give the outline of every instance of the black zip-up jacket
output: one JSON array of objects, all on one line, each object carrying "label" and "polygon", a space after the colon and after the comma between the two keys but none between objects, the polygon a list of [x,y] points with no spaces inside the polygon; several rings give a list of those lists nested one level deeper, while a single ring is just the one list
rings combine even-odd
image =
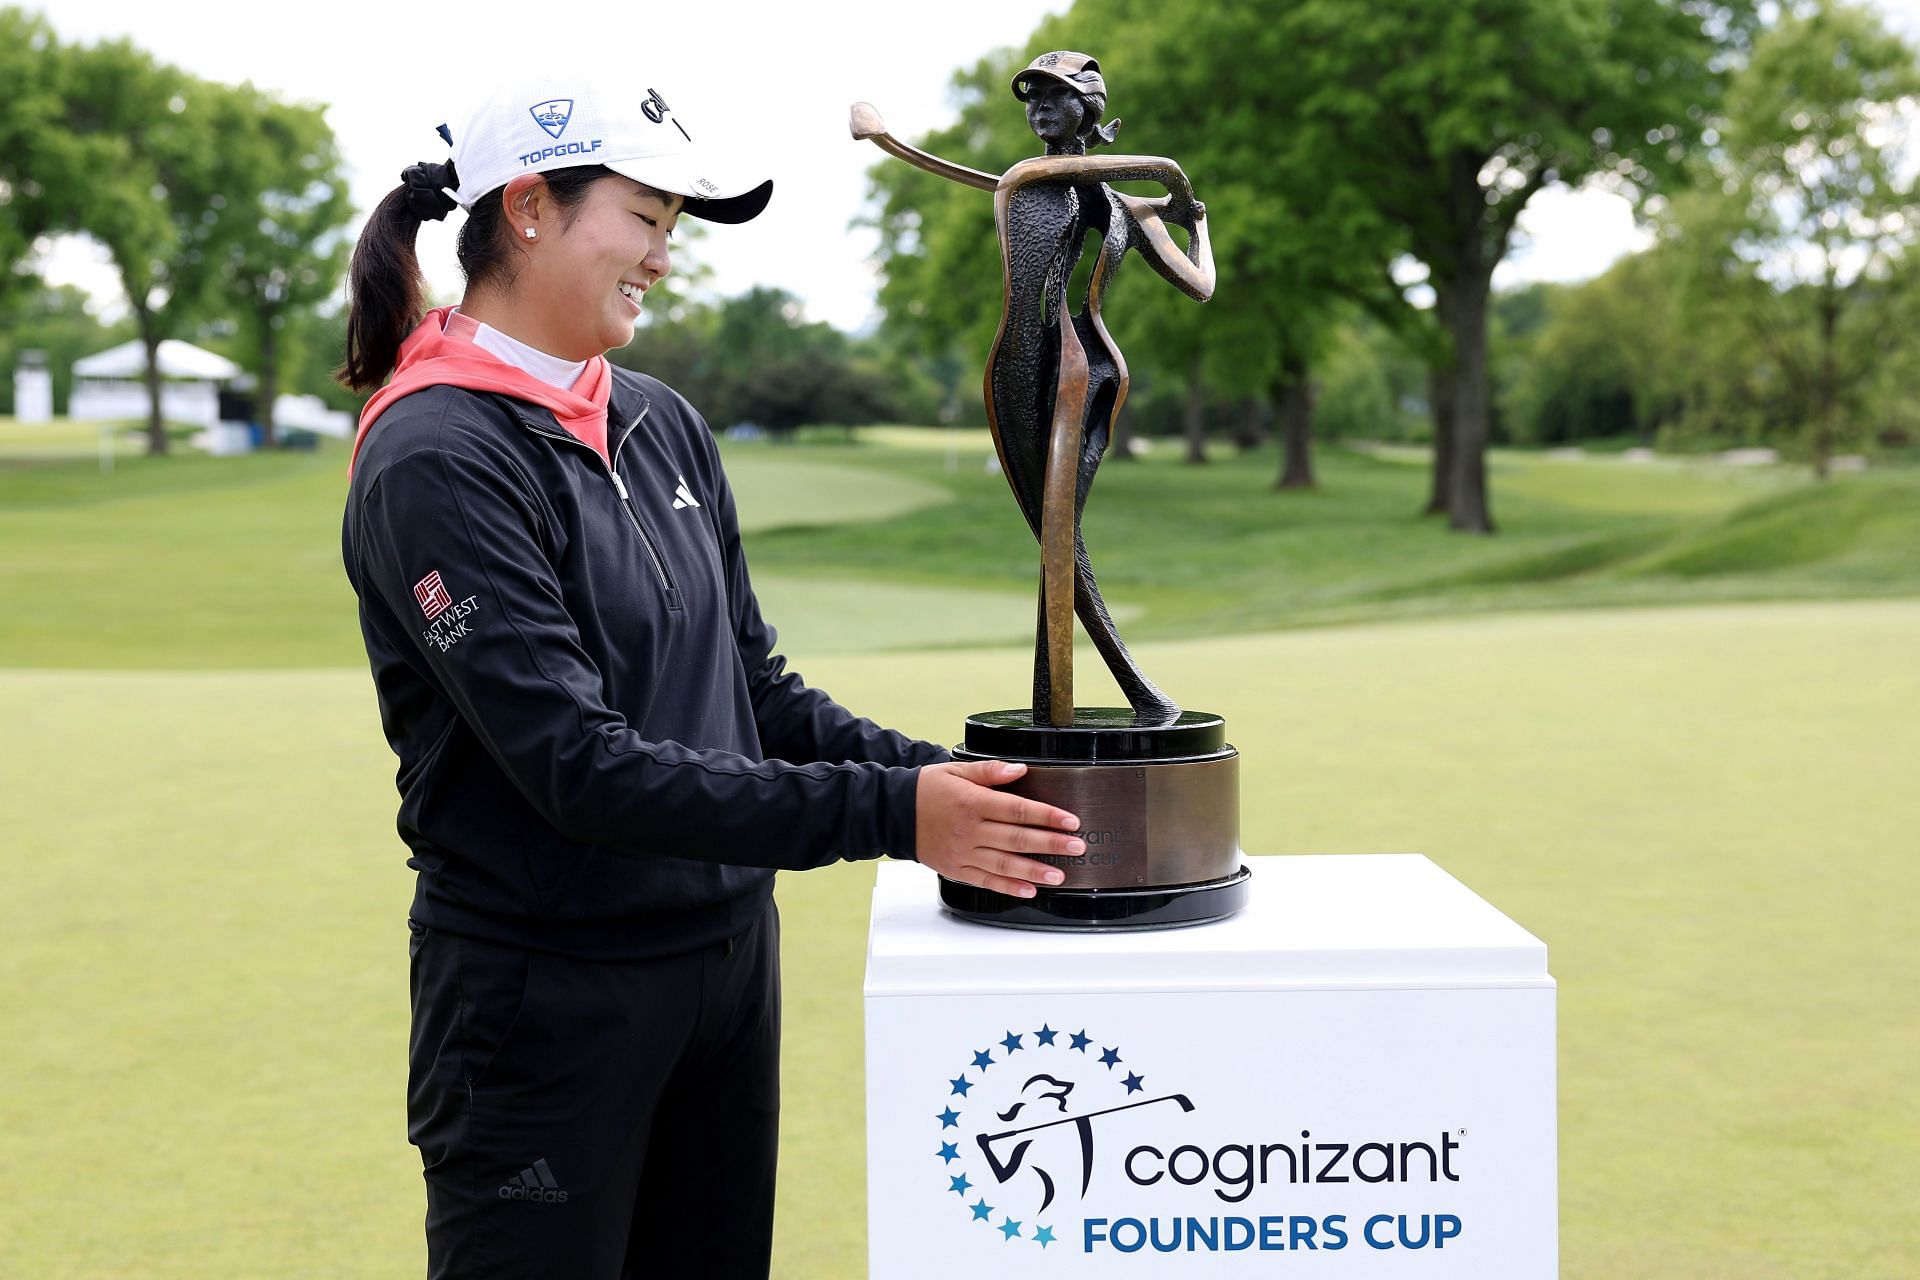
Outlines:
[{"label": "black zip-up jacket", "polygon": [[343,527],[343,560],[354,588],[386,735],[399,760],[399,831],[418,876],[411,918],[427,927],[542,950],[608,959],[673,954],[735,935],[753,922],[770,896],[774,868],[807,869],[845,858],[913,855],[917,766],[948,759],[947,753],[854,716],[787,670],[752,593],[730,492],[707,424],[676,392],[647,376],[616,368],[609,412],[609,466],[542,407],[453,386],[429,386],[395,401],[367,437],[355,462]]}]

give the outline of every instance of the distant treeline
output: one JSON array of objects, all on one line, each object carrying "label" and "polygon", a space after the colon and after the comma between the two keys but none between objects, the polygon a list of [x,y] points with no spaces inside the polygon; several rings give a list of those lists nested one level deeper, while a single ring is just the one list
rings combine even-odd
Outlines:
[{"label": "distant treeline", "polygon": [[763,287],[713,302],[678,294],[656,301],[650,290],[647,316],[630,345],[608,354],[614,362],[658,376],[686,396],[717,430],[748,423],[779,439],[808,424],[937,423],[961,413],[930,360],[910,354],[883,336],[855,338],[830,325],[805,319],[800,300],[785,291]]},{"label": "distant treeline", "polygon": [[[1464,532],[1492,531],[1484,450],[1495,441],[1550,443],[1606,436],[1776,444],[1822,470],[1836,451],[1898,446],[1919,431],[1909,392],[1920,362],[1912,248],[1920,231],[1911,131],[1920,84],[1914,53],[1865,5],[1834,0],[1253,0],[1193,9],[1135,0],[1078,0],[1027,41],[955,74],[956,120],[918,143],[945,158],[995,173],[1039,150],[1008,87],[1013,72],[1046,49],[1080,49],[1100,58],[1110,95],[1103,114],[1126,120],[1113,151],[1172,156],[1207,204],[1220,284],[1213,301],[1197,307],[1136,263],[1119,274],[1104,314],[1134,373],[1123,431],[1182,435],[1196,460],[1208,435],[1284,443],[1279,488],[1312,486],[1315,436],[1423,439],[1435,444],[1428,510]],[[340,352],[339,288],[350,216],[336,148],[319,109],[189,77],[123,42],[62,46],[41,17],[0,8],[0,359],[36,346],[52,354],[58,397],[70,358],[128,335],[203,340],[259,372],[264,405],[276,384],[341,400],[325,378]],[[618,360],[655,372],[687,393],[718,427],[749,421],[777,434],[803,422],[983,422],[978,378],[1002,305],[991,197],[887,158],[872,167],[872,220],[882,237],[882,326],[858,338],[806,320],[796,298],[771,288],[715,300],[679,275]],[[1492,289],[1529,199],[1554,183],[1601,186],[1632,199],[1655,245],[1581,285]],[[103,243],[125,286],[133,313],[109,334],[72,290],[49,290],[24,271],[36,246],[65,231]]]}]

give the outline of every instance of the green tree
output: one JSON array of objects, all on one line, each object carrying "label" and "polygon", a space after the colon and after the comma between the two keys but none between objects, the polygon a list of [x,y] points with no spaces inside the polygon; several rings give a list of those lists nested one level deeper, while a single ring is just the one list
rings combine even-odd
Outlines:
[{"label": "green tree", "polygon": [[344,360],[347,310],[344,301],[331,299],[321,305],[292,315],[280,338],[283,356],[281,382],[287,393],[318,396],[329,408],[356,413],[368,398],[344,388],[334,375]]},{"label": "green tree", "polygon": [[221,265],[220,240],[234,213],[225,191],[233,185],[227,141],[216,131],[226,91],[158,62],[125,40],[70,47],[65,55],[71,71],[59,121],[87,146],[90,178],[66,225],[100,240],[117,270],[147,356],[149,452],[166,453],[168,441],[161,415],[157,350],[161,341],[181,331],[196,315]]},{"label": "green tree", "polygon": [[1698,332],[1686,296],[1686,269],[1669,246],[1623,257],[1600,276],[1577,285],[1539,287],[1546,315],[1537,335],[1513,361],[1512,376],[1503,380],[1501,402],[1515,439],[1541,444],[1632,433],[1651,446],[1659,429],[1679,418],[1703,375],[1702,365],[1720,318],[1703,322],[1708,332]]},{"label": "green tree", "polygon": [[50,25],[41,16],[9,7],[0,9],[0,189],[0,302],[16,287],[36,288],[27,266],[42,237],[81,229],[81,209],[92,192],[101,164],[111,161],[113,152],[89,130],[74,128],[68,108],[77,68],[74,49],[59,43]]},{"label": "green tree", "polygon": [[47,129],[47,121],[61,118],[62,49],[45,19],[13,8],[0,9],[0,125],[0,301],[6,301],[14,290],[24,287],[25,266],[38,237],[60,226],[60,206],[71,197],[64,131]]},{"label": "green tree", "polygon": [[219,247],[217,291],[231,310],[258,381],[259,416],[267,447],[275,445],[274,401],[281,388],[287,341],[301,319],[334,293],[344,269],[348,247],[343,230],[353,211],[335,140],[320,108],[283,103],[245,84],[214,96],[211,122],[227,149],[225,207],[215,207],[226,233]]},{"label": "green tree", "polygon": [[1676,204],[1672,230],[1703,264],[1712,300],[1771,366],[1783,419],[1822,477],[1850,422],[1865,425],[1862,396],[1907,325],[1892,322],[1901,268],[1920,231],[1920,193],[1906,164],[1910,121],[1920,84],[1913,51],[1864,6],[1829,0],[1795,5],[1759,37],[1728,93],[1722,135],[1707,157],[1700,193]]},{"label": "green tree", "polygon": [[1321,392],[1315,409],[1316,429],[1328,437],[1397,441],[1423,439],[1430,426],[1425,363],[1377,318],[1364,313],[1339,326],[1320,367]]},{"label": "green tree", "polygon": [[1446,510],[1454,530],[1485,534],[1495,529],[1486,484],[1485,453],[1490,434],[1488,323],[1492,273],[1509,249],[1516,219],[1534,193],[1556,180],[1574,186],[1600,175],[1635,193],[1652,190],[1683,160],[1717,91],[1715,37],[1738,29],[1732,9],[1667,0],[1397,0],[1362,7],[1338,0],[1268,0],[1267,8],[1290,55],[1285,71],[1306,84],[1293,120],[1296,152],[1325,183],[1350,193],[1400,230],[1409,253],[1425,266],[1449,349],[1437,372],[1434,508]]},{"label": "green tree", "polygon": [[857,357],[848,336],[826,323],[806,321],[799,299],[783,290],[759,286],[722,303],[717,312],[709,361],[712,404],[721,421],[751,420],[784,439],[808,423],[861,424],[894,417],[891,390],[875,362]]},{"label": "green tree", "polygon": [[717,415],[718,409],[709,401],[707,377],[715,320],[712,308],[693,296],[676,296],[670,311],[655,309],[653,294],[663,286],[657,285],[649,291],[642,322],[636,326],[634,338],[628,345],[607,354],[614,363],[657,377],[687,397],[704,413]]},{"label": "green tree", "polygon": [[758,287],[710,307],[690,299],[681,302],[676,319],[643,325],[630,345],[609,355],[616,363],[658,376],[684,394],[718,427],[748,421],[787,439],[802,425],[824,423],[849,426],[897,418],[911,380],[880,349],[855,341],[829,324],[807,321],[798,298],[781,289]]},{"label": "green tree", "polygon": [[147,357],[149,450],[166,452],[156,354],[161,340],[184,333],[223,301],[260,376],[264,418],[271,439],[273,398],[279,386],[285,330],[334,291],[346,251],[339,234],[351,211],[334,141],[318,108],[282,104],[246,84],[236,88],[204,82],[156,61],[126,40],[61,47],[43,19],[0,8],[0,175],[0,265],[5,285],[38,235],[83,232],[102,243],[116,268]]},{"label": "green tree", "polygon": [[1284,72],[1292,58],[1275,1],[1177,10],[1142,0],[1080,0],[1069,15],[1073,36],[1105,51],[1117,97],[1123,94],[1133,114],[1122,148],[1172,156],[1183,165],[1208,206],[1221,287],[1204,308],[1170,306],[1162,299],[1126,295],[1123,301],[1144,319],[1128,351],[1193,350],[1204,353],[1208,387],[1237,400],[1270,403],[1281,440],[1280,490],[1315,486],[1310,450],[1317,366],[1331,348],[1338,320],[1357,309],[1399,321],[1406,302],[1387,269],[1402,243],[1398,230],[1350,188],[1328,183],[1290,124],[1300,113],[1309,82]]}]

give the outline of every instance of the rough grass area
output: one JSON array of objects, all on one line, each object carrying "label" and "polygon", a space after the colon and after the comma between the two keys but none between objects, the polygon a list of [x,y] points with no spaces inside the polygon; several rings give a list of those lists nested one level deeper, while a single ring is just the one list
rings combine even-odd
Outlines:
[{"label": "rough grass area", "polygon": [[[1219,449],[1211,466],[1189,467],[1159,449],[1148,462],[1104,464],[1087,510],[1087,538],[1109,602],[1142,611],[1127,628],[1129,637],[1172,637],[1479,611],[1871,595],[1920,596],[1920,470],[1894,469],[1815,485],[1791,468],[1738,469],[1706,461],[1635,464],[1601,456],[1577,461],[1496,450],[1492,482],[1499,537],[1461,538],[1416,515],[1426,496],[1426,460],[1414,454],[1320,449],[1317,461],[1322,487],[1313,493],[1275,493],[1270,456],[1230,457]],[[918,447],[897,446],[898,430],[874,433],[869,445],[815,445],[813,453],[944,484],[955,500],[875,525],[773,530],[751,543],[757,571],[801,575],[857,565],[868,578],[1006,589],[1032,581],[1036,556],[1032,538],[1012,513],[1005,481],[984,468],[990,453],[983,433],[922,432]]]},{"label": "rough grass area", "polygon": [[[1920,806],[1910,775],[1920,748],[1920,603],[1892,602],[1516,616],[1148,645],[1143,658],[1189,704],[1225,711],[1247,762],[1243,817],[1248,848],[1276,852],[1424,851],[1546,940],[1560,988],[1563,1272],[1568,1277],[1906,1278],[1920,1249],[1920,1219],[1897,1208],[1920,1201],[1920,955],[1911,930]],[[422,1269],[418,1157],[403,1142],[407,870],[392,831],[391,771],[359,672],[0,673],[0,717],[13,748],[0,755],[0,932],[0,1130],[35,1171],[9,1189],[0,1274],[37,1277],[401,1277]],[[777,1276],[844,1280],[864,1269],[860,982],[870,867],[783,876],[788,1038]],[[802,669],[857,708],[924,735],[950,738],[963,715],[1018,691],[1020,650],[812,659]]]},{"label": "rough grass area", "polygon": [[[189,450],[165,459],[127,457],[107,476],[90,460],[7,453],[8,438],[0,434],[0,615],[0,666],[212,668],[360,665],[364,661],[351,592],[341,569],[340,526],[346,479],[344,448],[215,459]],[[978,588],[954,598],[913,583],[887,584],[868,594],[841,581],[821,589],[769,580],[769,596],[794,601],[792,622],[834,646],[883,649],[939,643],[941,619],[955,618],[955,640],[1003,640],[1031,624],[1031,591]],[[912,477],[835,464],[785,450],[743,457],[732,468],[745,531],[884,520],[950,499],[946,489]]]},{"label": "rough grass area", "polygon": [[[1812,484],[1796,471],[1496,453],[1494,488],[1499,537],[1463,538],[1417,516],[1427,481],[1419,458],[1328,449],[1320,451],[1320,492],[1275,494],[1267,456],[1190,467],[1168,458],[1104,466],[1088,510],[1088,539],[1108,598],[1132,639],[1214,635],[1299,626],[1501,610],[1920,594],[1920,469],[1895,469]],[[124,457],[106,477],[91,458],[9,453],[11,432],[0,433],[0,666],[259,668],[360,664],[360,644],[338,551],[345,458],[337,443],[303,455]],[[863,434],[860,443],[727,447],[757,582],[785,611],[771,615],[796,651],[885,650],[1015,642],[1030,634],[1037,551],[999,475],[988,473],[985,433],[892,430]]]},{"label": "rough grass area", "polygon": [[117,463],[119,455],[130,455],[144,450],[146,443],[143,424],[74,420],[62,417],[42,423],[21,423],[10,417],[0,417],[0,468],[23,465],[31,462],[78,458],[99,458],[105,432],[107,451],[115,455],[112,461]]}]

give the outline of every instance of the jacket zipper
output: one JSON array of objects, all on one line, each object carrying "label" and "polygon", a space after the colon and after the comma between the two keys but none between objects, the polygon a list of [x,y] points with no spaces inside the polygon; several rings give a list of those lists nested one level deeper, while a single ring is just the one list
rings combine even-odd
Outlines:
[{"label": "jacket zipper", "polygon": [[612,459],[617,457],[619,448],[644,419],[651,408],[648,404],[643,406],[639,414],[624,430],[605,461],[600,459],[598,453],[571,435],[549,431],[537,423],[521,415],[521,423],[535,433],[551,439],[588,449],[602,465],[619,500],[620,505],[638,535],[665,594],[670,608],[676,610],[681,608],[680,596],[668,572],[660,551],[632,505],[630,493],[612,464]]}]

